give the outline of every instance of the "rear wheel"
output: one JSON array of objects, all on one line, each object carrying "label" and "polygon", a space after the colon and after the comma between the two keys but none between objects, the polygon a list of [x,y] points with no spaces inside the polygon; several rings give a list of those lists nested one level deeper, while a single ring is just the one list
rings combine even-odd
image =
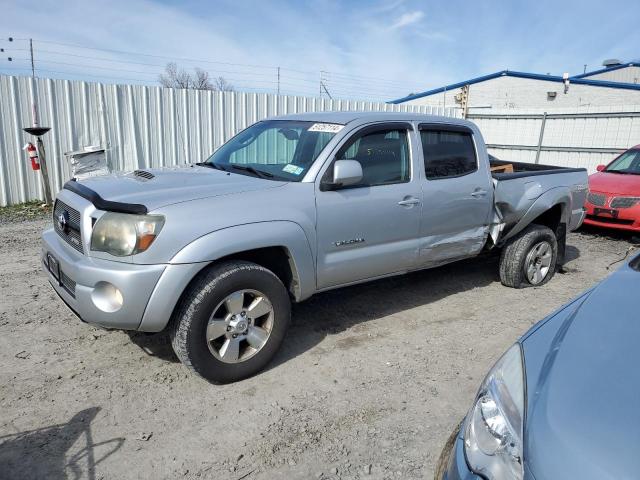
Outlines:
[{"label": "rear wheel", "polygon": [[259,265],[242,261],[231,261],[214,266],[204,273],[190,286],[174,316],[171,333],[172,345],[177,356],[184,364],[209,381],[216,383],[228,383],[251,376],[263,369],[275,354],[283,339],[290,319],[290,303],[287,290],[275,274]]},{"label": "rear wheel", "polygon": [[502,284],[515,288],[521,288],[529,286],[541,286],[548,282],[555,274],[558,251],[558,244],[554,232],[546,226],[532,224],[511,240],[502,250],[500,261],[500,276]]}]

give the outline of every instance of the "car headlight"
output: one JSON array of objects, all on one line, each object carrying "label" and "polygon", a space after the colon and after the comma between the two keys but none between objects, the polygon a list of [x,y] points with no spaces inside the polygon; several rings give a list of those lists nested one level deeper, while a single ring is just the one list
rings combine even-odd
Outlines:
[{"label": "car headlight", "polygon": [[98,219],[94,227],[91,239],[91,250],[105,252],[115,256],[127,256],[143,252],[150,247],[164,225],[164,217],[159,215],[137,215],[108,212]]},{"label": "car headlight", "polygon": [[479,391],[474,404],[466,420],[464,435],[464,449],[468,465],[474,472],[482,475],[490,480],[501,479],[523,479],[523,426],[525,395],[523,359],[520,344],[515,344],[505,353],[488,374]]}]

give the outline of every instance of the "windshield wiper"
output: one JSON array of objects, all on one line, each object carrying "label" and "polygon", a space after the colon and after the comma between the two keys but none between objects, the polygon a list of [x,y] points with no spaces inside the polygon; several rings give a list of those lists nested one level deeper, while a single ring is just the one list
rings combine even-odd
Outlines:
[{"label": "windshield wiper", "polygon": [[197,162],[196,165],[205,167],[212,168],[227,172],[228,170],[222,166],[218,164],[207,162]]},{"label": "windshield wiper", "polygon": [[275,176],[274,175],[268,172],[262,171],[249,166],[239,165],[232,165],[232,168],[235,169],[249,172],[261,178],[272,178]]}]

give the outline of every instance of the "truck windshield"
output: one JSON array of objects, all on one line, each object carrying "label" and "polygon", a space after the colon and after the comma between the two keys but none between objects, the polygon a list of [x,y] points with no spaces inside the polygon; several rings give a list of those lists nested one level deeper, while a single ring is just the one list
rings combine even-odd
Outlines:
[{"label": "truck windshield", "polygon": [[271,120],[257,123],[244,130],[220,147],[204,164],[216,168],[241,174],[276,180],[300,181],[306,172],[326,145],[343,126],[342,125],[301,121]]},{"label": "truck windshield", "polygon": [[612,162],[605,170],[606,172],[615,173],[640,175],[640,150],[629,150]]}]

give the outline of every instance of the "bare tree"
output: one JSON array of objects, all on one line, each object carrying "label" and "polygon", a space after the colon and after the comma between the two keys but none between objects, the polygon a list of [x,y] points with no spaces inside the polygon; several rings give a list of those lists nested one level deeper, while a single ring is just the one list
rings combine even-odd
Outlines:
[{"label": "bare tree", "polygon": [[193,84],[194,82],[193,88],[200,90],[213,90],[214,88],[209,78],[209,73],[205,71],[195,67],[195,74],[193,78]]},{"label": "bare tree", "polygon": [[176,63],[171,62],[166,65],[165,74],[160,74],[158,79],[160,84],[164,87],[168,88],[189,89],[205,90],[226,91],[235,91],[234,86],[223,77],[218,77],[211,79],[209,73],[199,68],[194,68],[194,74],[190,74],[183,69],[179,69]]},{"label": "bare tree", "polygon": [[161,85],[167,88],[173,88],[186,89],[191,88],[191,75],[181,68],[180,71],[175,63],[171,62],[166,65],[165,72],[164,74],[159,75],[159,81]]},{"label": "bare tree", "polygon": [[230,83],[223,77],[219,76],[213,80],[213,89],[217,91],[233,91],[235,90],[234,86]]}]

